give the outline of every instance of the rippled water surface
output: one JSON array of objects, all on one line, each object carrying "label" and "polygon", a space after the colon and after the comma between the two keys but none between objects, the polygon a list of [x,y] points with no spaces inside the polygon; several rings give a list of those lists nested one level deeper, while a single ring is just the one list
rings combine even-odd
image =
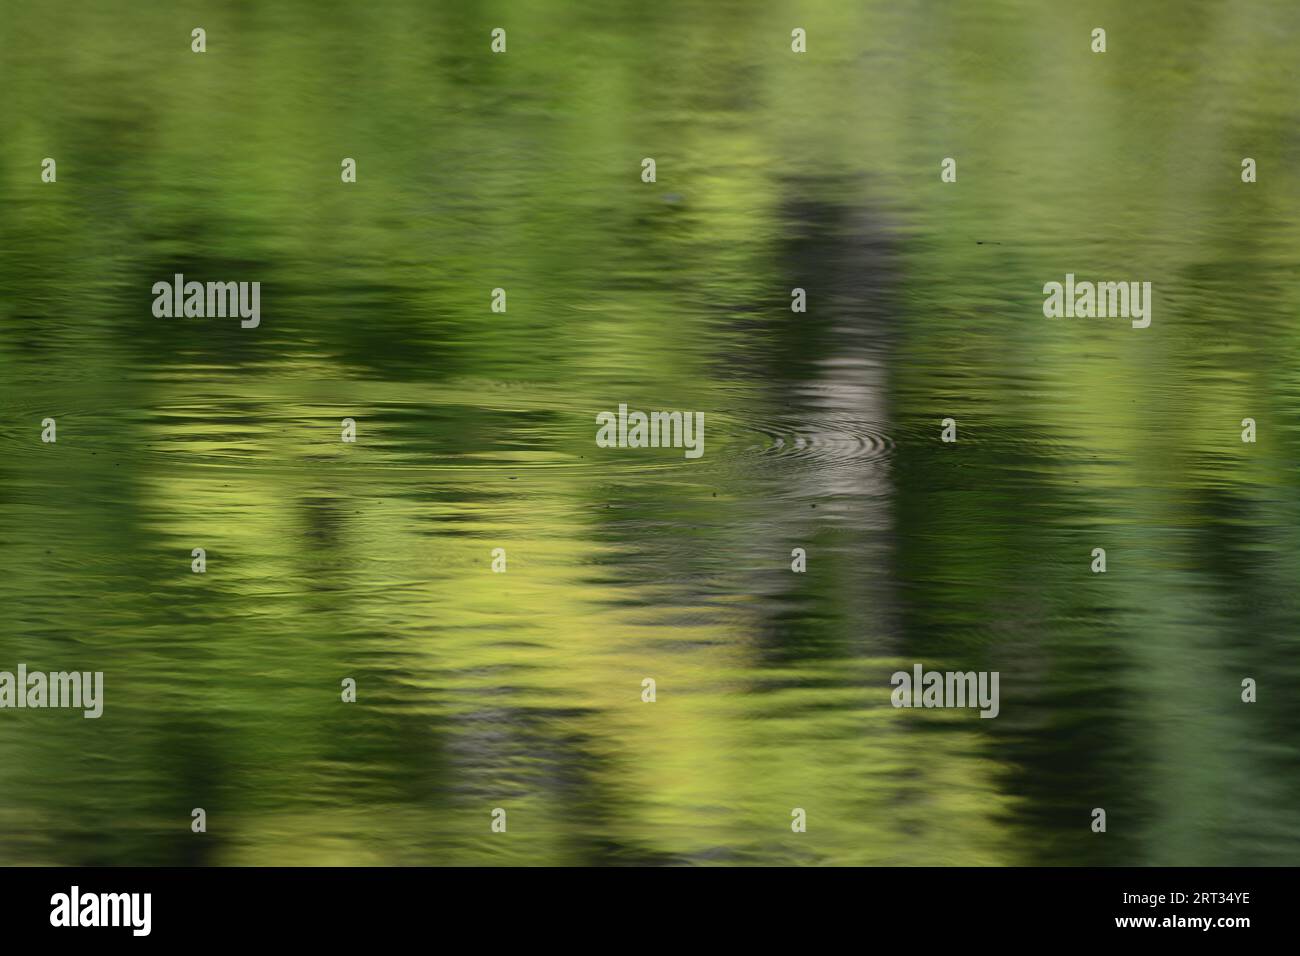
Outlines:
[{"label": "rippled water surface", "polygon": [[[0,710],[0,862],[15,864],[1272,864],[1300,862],[1300,605],[1300,136],[1300,6],[1255,0],[1107,4],[665,3],[470,5],[455,3],[0,3],[0,670],[103,670],[104,717],[66,710]],[[892,708],[889,677],[913,666],[1001,673],[1000,714]],[[1153,282],[1153,321],[1044,318],[1042,286],[1065,277]],[[153,316],[151,285],[179,273],[198,281],[261,281],[261,323]],[[619,408],[704,412],[704,452],[597,447],[595,415]],[[508,53],[488,52],[492,27],[508,29]],[[808,30],[808,54],[789,51],[794,26]],[[1108,28],[1108,53],[1088,49],[1096,25]],[[940,182],[942,158],[957,158],[958,182]],[[508,833],[489,831],[494,807],[508,810]],[[189,51],[193,27],[207,29],[207,53]],[[340,182],[342,158],[357,159],[357,183]],[[958,442],[940,442],[941,419],[957,421]],[[791,289],[807,290],[807,313],[791,312]],[[40,182],[45,156],[57,159],[57,183]],[[1258,681],[1258,702],[1241,702],[1242,679]],[[641,182],[642,158],[656,158],[657,182]],[[1249,155],[1260,181],[1240,182]]]}]

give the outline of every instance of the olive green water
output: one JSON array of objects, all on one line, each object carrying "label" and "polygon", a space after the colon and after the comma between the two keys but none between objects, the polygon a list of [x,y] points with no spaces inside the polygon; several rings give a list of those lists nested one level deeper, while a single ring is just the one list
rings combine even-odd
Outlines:
[{"label": "olive green water", "polygon": [[[1300,523],[1300,92],[1300,6],[1244,0],[1077,4],[763,3],[78,3],[0,2],[0,670],[103,670],[105,712],[0,709],[0,862],[11,864],[1289,864],[1300,862]],[[891,708],[889,675],[913,667],[1000,672],[1000,714]],[[1154,283],[1154,321],[1044,318],[1042,286],[1065,276]],[[619,407],[704,411],[705,451],[597,448],[595,414]],[[152,283],[186,279],[262,282],[260,328],[221,318],[154,318]],[[508,29],[507,54],[488,51],[495,26]],[[1259,182],[1241,183],[1241,158],[1258,161]],[[1094,26],[1108,29],[1108,52],[1089,51]],[[790,52],[793,27],[808,30],[808,53]],[[807,289],[808,313],[790,312],[792,288]],[[940,182],[942,158],[957,158],[958,182]],[[357,183],[340,182],[342,158],[357,159]],[[41,183],[42,158],[57,159],[57,183]],[[1093,548],[1107,549],[1107,573],[1090,572]],[[641,182],[642,158],[657,159],[657,183]],[[508,811],[507,833],[490,832],[494,807]],[[357,421],[357,442],[340,442],[341,419]],[[1258,681],[1258,702],[1241,702],[1242,679]],[[939,441],[945,417],[957,420],[958,442]]]}]

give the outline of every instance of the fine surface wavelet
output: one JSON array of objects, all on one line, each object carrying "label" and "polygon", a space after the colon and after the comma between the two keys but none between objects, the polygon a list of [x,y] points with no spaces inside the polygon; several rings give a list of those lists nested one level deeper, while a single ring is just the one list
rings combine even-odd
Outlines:
[{"label": "fine surface wavelet", "polygon": [[732,426],[741,429],[736,436],[736,450],[732,453],[746,460],[771,462],[786,461],[792,464],[832,467],[875,464],[889,461],[895,451],[895,439],[886,430],[885,423],[863,420],[842,415],[814,412],[803,415],[785,415]]}]

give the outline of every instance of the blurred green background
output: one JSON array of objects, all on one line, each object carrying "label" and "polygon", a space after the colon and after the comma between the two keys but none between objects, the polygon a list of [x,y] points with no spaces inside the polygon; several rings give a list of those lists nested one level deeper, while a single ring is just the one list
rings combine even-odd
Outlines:
[{"label": "blurred green background", "polygon": [[[0,864],[1296,864],[1299,822],[1300,334],[1300,5],[1252,0],[1075,3],[689,2],[0,2],[0,668],[103,670],[106,712],[0,710]],[[889,675],[916,662],[941,670],[1000,670],[1002,715],[891,709]],[[1044,319],[1042,285],[1065,276],[1154,283],[1154,322]],[[706,452],[596,449],[594,414],[618,407],[704,411]],[[262,324],[152,316],[153,282],[261,281]],[[791,548],[808,549],[808,573],[790,573]],[[943,417],[958,420],[958,444],[938,441]],[[1259,703],[1240,702],[1241,678],[1259,681]],[[207,574],[190,573],[191,548],[207,548]],[[1108,573],[1089,573],[1092,548],[1107,549]],[[958,183],[940,183],[942,158],[957,158]],[[790,312],[791,288],[808,290],[808,313]],[[493,287],[508,290],[508,313],[488,310]],[[358,421],[356,445],[338,441],[343,417]],[[1092,807],[1108,810],[1108,833],[1090,832]],[[496,26],[509,31],[506,55],[488,52]],[[45,416],[58,419],[58,444],[39,441]],[[791,808],[807,809],[808,833],[790,832]],[[808,54],[790,52],[792,28],[808,31]],[[358,680],[358,703],[340,702],[342,678]],[[509,811],[507,834],[488,830],[496,806]],[[508,573],[490,572],[492,548],[507,549]],[[340,183],[342,158],[357,159],[358,182]],[[656,158],[658,182],[640,182],[641,158]],[[208,833],[190,833],[193,807],[207,810]],[[1108,53],[1089,51],[1095,26],[1108,30]],[[45,156],[58,160],[58,183],[39,181]],[[1240,182],[1245,156],[1258,161],[1259,183]],[[1246,416],[1260,424],[1256,445],[1239,440]],[[192,28],[207,30],[207,53],[190,52]],[[640,702],[642,678],[658,681],[658,701]]]}]

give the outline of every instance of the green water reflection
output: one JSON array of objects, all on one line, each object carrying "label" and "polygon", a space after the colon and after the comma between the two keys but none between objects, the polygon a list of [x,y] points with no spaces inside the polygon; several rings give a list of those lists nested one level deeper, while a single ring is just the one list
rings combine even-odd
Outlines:
[{"label": "green water reflection", "polygon": [[[1300,862],[1298,726],[1300,531],[1300,236],[1296,76],[1300,6],[1254,1],[1069,4],[663,3],[88,4],[0,2],[0,668],[103,670],[106,713],[0,710],[0,862],[12,864],[1272,864]],[[1001,672],[1001,715],[891,709],[888,676],[912,665]],[[1154,283],[1154,323],[1044,319],[1041,288],[1066,274]],[[619,406],[703,410],[706,453],[596,448],[594,414]],[[172,277],[262,283],[262,322],[153,318],[151,284]],[[508,54],[487,52],[493,26],[508,28]],[[809,54],[790,53],[792,27],[808,30]],[[938,441],[943,417],[959,421],[958,444]],[[1259,183],[1240,182],[1241,157],[1258,160]],[[1259,681],[1259,703],[1240,702],[1241,678]],[[1089,573],[1092,548],[1107,549],[1108,573]],[[1108,833],[1090,832],[1091,808],[1107,808]],[[357,184],[339,182],[342,157],[357,159]],[[1096,25],[1109,30],[1107,54],[1088,50]],[[808,573],[790,573],[793,547],[808,549]],[[509,810],[508,834],[488,830],[496,806]],[[208,53],[190,53],[192,27],[207,29]],[[207,549],[207,574],[190,573],[191,548]],[[44,156],[58,159],[58,183],[39,181]],[[191,808],[207,810],[208,833],[190,833]],[[1240,442],[1241,418],[1259,422],[1258,443]],[[945,156],[958,159],[958,183],[939,182]],[[358,680],[358,703],[339,701],[342,678]],[[808,290],[808,313],[789,311],[793,287]],[[808,833],[791,833],[791,808],[807,809]],[[57,444],[39,441],[44,417],[58,420]],[[494,287],[508,289],[508,312],[489,311]],[[494,547],[508,550],[508,573],[490,572]],[[639,181],[644,156],[657,159],[657,183]],[[642,678],[657,680],[658,701],[641,703]]]}]

